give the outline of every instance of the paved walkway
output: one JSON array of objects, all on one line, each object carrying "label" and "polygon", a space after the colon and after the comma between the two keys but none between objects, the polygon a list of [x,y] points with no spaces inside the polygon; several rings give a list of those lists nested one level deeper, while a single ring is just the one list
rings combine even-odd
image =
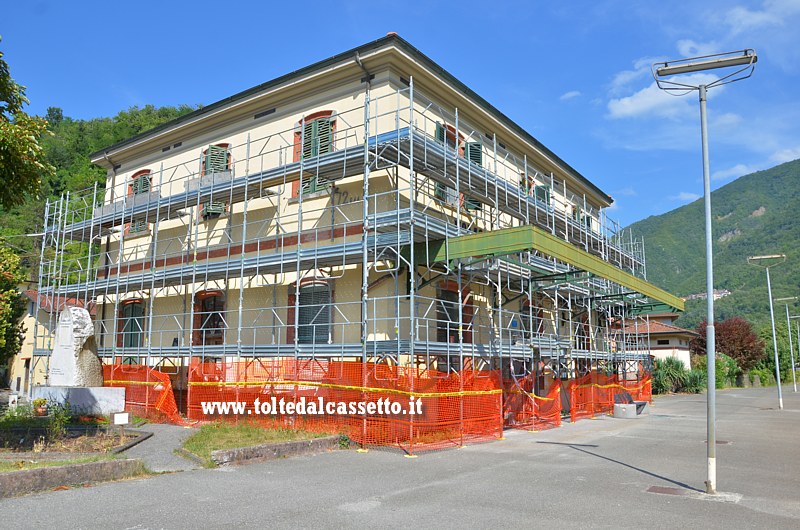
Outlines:
[{"label": "paved walkway", "polygon": [[[66,528],[217,528],[260,526],[275,528],[522,528],[721,528],[800,528],[800,394],[784,391],[786,410],[778,412],[775,388],[726,390],[717,392],[719,489],[727,494],[711,497],[701,493],[706,474],[705,395],[658,397],[649,417],[626,420],[603,417],[540,432],[506,431],[506,440],[420,455],[413,460],[388,451],[336,451],[257,464],[171,473],[153,477],[0,500],[0,519],[6,528],[40,528],[54,525]],[[142,448],[173,444],[191,430],[152,425],[164,436],[151,438]]]},{"label": "paved walkway", "polygon": [[193,429],[167,424],[146,424],[137,430],[153,433],[153,436],[131,448],[123,454],[128,457],[142,459],[150,470],[156,472],[165,472],[186,471],[202,467],[190,460],[175,454],[174,450],[180,447],[185,439],[195,432]]}]

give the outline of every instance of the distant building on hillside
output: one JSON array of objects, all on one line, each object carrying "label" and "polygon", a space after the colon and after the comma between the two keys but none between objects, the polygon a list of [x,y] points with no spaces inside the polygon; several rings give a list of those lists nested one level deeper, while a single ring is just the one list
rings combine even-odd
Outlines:
[{"label": "distant building on hillside", "polygon": [[689,343],[694,338],[700,336],[696,332],[673,325],[674,320],[680,315],[676,313],[662,313],[648,315],[628,324],[625,328],[625,333],[642,339],[635,342],[639,344],[647,344],[651,355],[656,359],[665,359],[669,357],[675,357],[681,360],[687,369],[691,369]]}]

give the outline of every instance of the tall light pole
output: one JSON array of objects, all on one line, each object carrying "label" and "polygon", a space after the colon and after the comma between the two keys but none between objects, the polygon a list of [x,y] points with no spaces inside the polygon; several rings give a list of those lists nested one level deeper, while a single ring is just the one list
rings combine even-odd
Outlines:
[{"label": "tall light pole", "polygon": [[795,362],[793,342],[791,330],[791,319],[789,311],[789,306],[788,302],[791,301],[798,300],[799,297],[795,296],[796,297],[781,298],[774,300],[777,302],[786,301],[787,330],[789,339],[789,343],[793,388],[793,392],[797,393],[797,388],[795,372]]},{"label": "tall light pole", "polygon": [[[757,55],[753,49],[745,50],[659,63],[652,65],[652,74],[659,88],[675,95],[684,95],[695,90],[699,92],[704,191],[706,259],[707,322],[706,334],[707,352],[707,468],[706,493],[711,494],[716,493],[716,445],[715,422],[715,344],[713,282],[713,239],[711,227],[711,197],[709,159],[708,154],[706,103],[708,89],[750,77],[757,61]],[[737,69],[711,82],[698,85],[663,79],[675,75],[732,67]]]},{"label": "tall light pole", "polygon": [[774,355],[776,367],[776,377],[778,393],[779,409],[783,409],[782,389],[778,350],[777,345],[774,316],[773,302],[769,269],[774,266],[784,262],[787,257],[783,254],[748,257],[748,262],[754,264],[763,266],[766,270],[766,274],[768,291],[770,312],[771,324],[773,340]]}]

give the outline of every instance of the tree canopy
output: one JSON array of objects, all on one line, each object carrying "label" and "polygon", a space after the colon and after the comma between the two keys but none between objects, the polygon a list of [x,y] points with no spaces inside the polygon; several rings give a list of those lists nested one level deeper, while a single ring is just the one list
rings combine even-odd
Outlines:
[{"label": "tree canopy", "polygon": [[26,307],[23,297],[16,287],[25,280],[20,265],[20,258],[6,245],[4,241],[0,240],[0,286],[0,364],[4,363],[18,351],[21,345],[23,330],[20,321]]},{"label": "tree canopy", "polygon": [[[765,357],[765,343],[758,336],[749,322],[742,317],[733,317],[715,324],[715,348],[717,353],[722,353],[734,359],[739,368],[746,371],[753,367]],[[692,353],[702,355],[707,354],[706,331],[707,322],[703,321],[695,330],[700,336],[690,341],[690,349]]]},{"label": "tree canopy", "polygon": [[0,184],[0,205],[7,207],[22,205],[27,198],[38,195],[41,186],[42,178],[55,172],[53,166],[46,162],[43,149],[40,143],[42,137],[48,134],[46,121],[42,118],[28,115],[22,108],[29,102],[25,95],[25,87],[16,83],[11,76],[9,67],[0,50]]}]

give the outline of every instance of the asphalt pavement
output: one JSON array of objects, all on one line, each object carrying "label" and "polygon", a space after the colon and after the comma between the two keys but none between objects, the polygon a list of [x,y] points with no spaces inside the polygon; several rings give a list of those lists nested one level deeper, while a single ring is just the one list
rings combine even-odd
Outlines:
[{"label": "asphalt pavement", "polygon": [[221,528],[230,526],[284,528],[503,528],[512,527],[609,528],[800,528],[800,394],[784,390],[785,409],[779,412],[775,388],[723,390],[717,392],[718,496],[703,494],[706,471],[705,395],[658,396],[649,416],[630,420],[603,417],[540,432],[506,431],[506,440],[425,454],[412,459],[388,450],[338,451],[259,464],[215,469],[198,469],[0,501],[0,520],[5,528]]}]

